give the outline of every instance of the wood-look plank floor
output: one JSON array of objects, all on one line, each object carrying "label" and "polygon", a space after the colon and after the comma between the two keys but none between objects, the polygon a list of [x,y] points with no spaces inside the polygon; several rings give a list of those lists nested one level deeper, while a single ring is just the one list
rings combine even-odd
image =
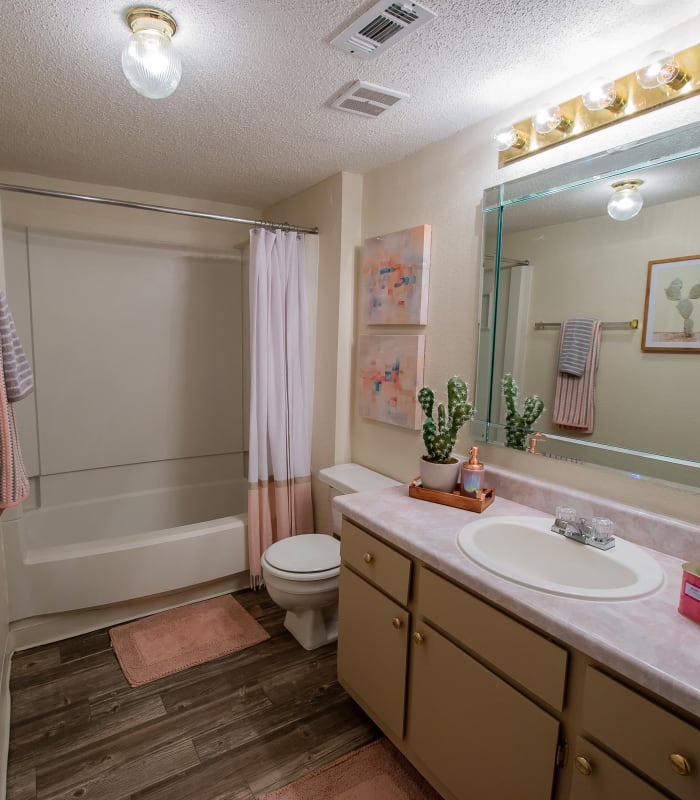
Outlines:
[{"label": "wood-look plank floor", "polygon": [[134,689],[127,684],[112,650],[107,629],[14,654],[10,680],[12,711],[6,800],[252,800],[378,738],[381,733],[339,686],[336,675],[336,646],[332,644],[307,653],[283,627],[284,612],[275,606],[264,591],[243,591],[234,595],[270,634],[269,641]]}]

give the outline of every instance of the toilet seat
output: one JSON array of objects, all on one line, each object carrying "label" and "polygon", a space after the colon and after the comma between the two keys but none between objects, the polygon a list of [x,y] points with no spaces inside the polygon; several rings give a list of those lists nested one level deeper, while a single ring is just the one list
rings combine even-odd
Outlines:
[{"label": "toilet seat", "polygon": [[339,574],[340,564],[340,542],[332,536],[321,534],[300,534],[283,539],[271,545],[262,555],[262,561],[271,575],[290,580],[318,581],[335,577]]}]

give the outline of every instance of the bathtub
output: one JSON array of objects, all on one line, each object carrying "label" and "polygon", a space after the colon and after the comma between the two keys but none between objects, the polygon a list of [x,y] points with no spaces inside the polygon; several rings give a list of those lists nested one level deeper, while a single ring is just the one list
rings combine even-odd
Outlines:
[{"label": "bathtub", "polygon": [[[217,514],[234,504],[230,485],[210,485],[151,491],[38,508],[24,513],[3,525],[10,621],[47,614],[91,608],[171,592],[243,573],[248,569],[245,513],[229,514],[206,519],[207,512]],[[239,506],[243,492],[235,491]]]}]

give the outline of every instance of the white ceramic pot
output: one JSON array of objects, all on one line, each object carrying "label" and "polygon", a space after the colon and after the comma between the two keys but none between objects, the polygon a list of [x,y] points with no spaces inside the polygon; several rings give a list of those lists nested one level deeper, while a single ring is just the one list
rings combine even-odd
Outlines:
[{"label": "white ceramic pot", "polygon": [[425,457],[421,457],[420,462],[420,474],[421,482],[423,487],[442,491],[451,492],[457,487],[461,463],[457,458],[453,458],[444,463],[439,463],[428,461]]}]

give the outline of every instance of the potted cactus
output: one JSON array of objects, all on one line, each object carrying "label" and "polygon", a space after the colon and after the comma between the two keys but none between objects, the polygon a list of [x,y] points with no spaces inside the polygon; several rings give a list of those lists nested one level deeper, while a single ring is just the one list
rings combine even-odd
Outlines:
[{"label": "potted cactus", "polygon": [[510,372],[502,378],[502,388],[507,410],[506,415],[506,446],[525,451],[528,437],[533,431],[531,427],[544,410],[544,403],[538,395],[532,395],[525,398],[522,411],[518,411],[517,404],[519,388]]},{"label": "potted cactus", "polygon": [[458,432],[464,423],[472,417],[473,407],[468,401],[468,386],[463,379],[453,375],[447,383],[447,409],[442,403],[438,404],[435,418],[433,414],[435,395],[431,388],[424,386],[418,391],[418,399],[426,418],[422,430],[426,454],[422,456],[420,463],[420,476],[423,487],[447,491],[452,491],[456,487],[459,477],[460,461],[451,455]]}]

